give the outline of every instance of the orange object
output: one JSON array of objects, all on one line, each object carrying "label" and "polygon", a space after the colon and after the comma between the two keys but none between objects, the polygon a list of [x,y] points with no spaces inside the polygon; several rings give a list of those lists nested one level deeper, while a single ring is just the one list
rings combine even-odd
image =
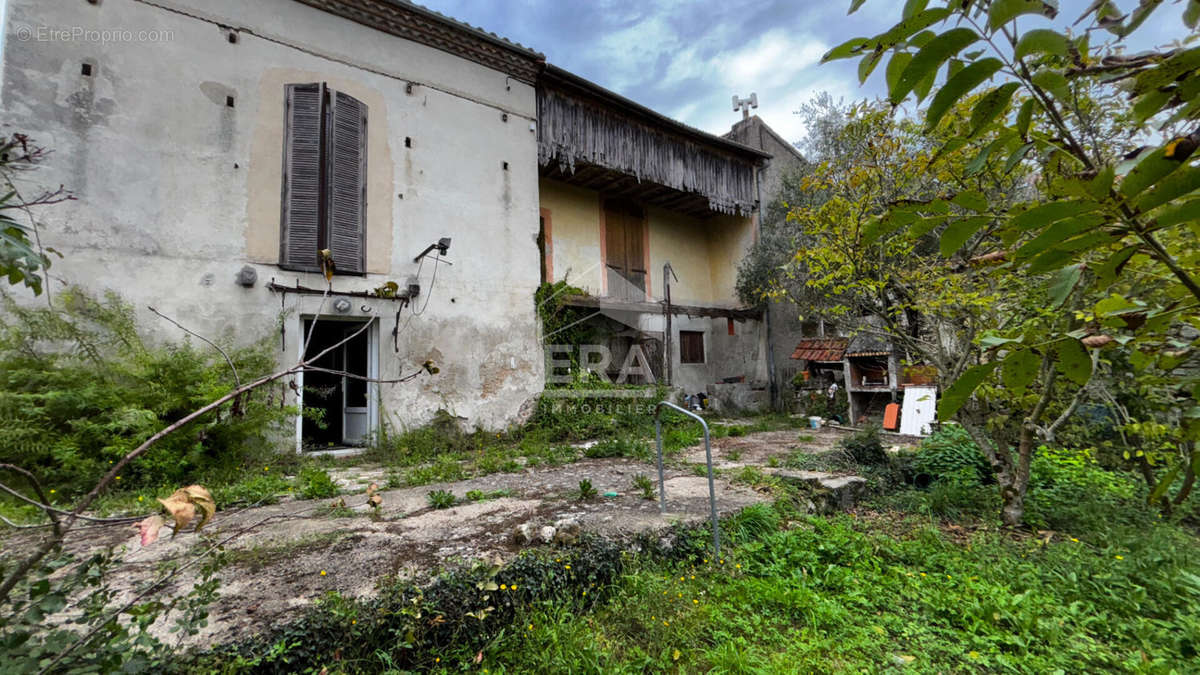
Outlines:
[{"label": "orange object", "polygon": [[883,428],[890,431],[896,431],[899,426],[900,404],[896,403],[889,403],[885,408]]}]

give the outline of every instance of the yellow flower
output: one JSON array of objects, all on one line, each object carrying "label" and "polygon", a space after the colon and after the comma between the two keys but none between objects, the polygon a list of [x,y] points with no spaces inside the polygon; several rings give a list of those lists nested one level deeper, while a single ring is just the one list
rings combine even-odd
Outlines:
[{"label": "yellow flower", "polygon": [[351,625],[356,625],[357,621],[353,619],[352,619],[351,623],[353,624]]},{"label": "yellow flower", "polygon": [[321,575],[319,576],[326,576],[327,572],[324,570],[320,570],[319,574]]},{"label": "yellow flower", "polygon": [[587,591],[585,589],[583,592],[582,590],[582,595],[585,596],[587,595]]},{"label": "yellow flower", "polygon": [[517,586],[518,585],[514,584],[510,586],[510,590],[517,590]]},{"label": "yellow flower", "polygon": [[925,577],[927,576],[926,573],[922,572],[920,574],[921,577]]},{"label": "yellow flower", "polygon": [[738,564],[736,564],[735,567],[737,569],[741,569],[742,565],[741,567],[740,563]]},{"label": "yellow flower", "polygon": [[1073,542],[1078,543],[1079,541],[1079,539],[1072,537],[1070,540]]},{"label": "yellow flower", "polygon": [[533,630],[534,626],[532,623],[528,625],[527,630]]},{"label": "yellow flower", "polygon": [[722,558],[718,563],[723,565],[725,561]]},{"label": "yellow flower", "polygon": [[140,502],[144,501],[144,496],[140,495],[138,497],[138,501]]},{"label": "yellow flower", "polygon": [[1115,559],[1119,560],[1123,560],[1124,559],[1123,556],[1119,555],[1117,555],[1116,554]]},{"label": "yellow flower", "polygon": [[121,480],[121,476],[117,476],[116,475],[115,480]]},{"label": "yellow flower", "polygon": [[501,584],[500,586],[500,590],[507,590],[507,586],[505,584]]},{"label": "yellow flower", "polygon": [[435,658],[435,663],[440,663],[440,657],[436,657],[438,658]]},{"label": "yellow flower", "polygon": [[696,576],[692,575],[691,574],[690,579],[694,580]]},{"label": "yellow flower", "polygon": [[980,655],[977,651],[972,650],[968,654],[969,658],[975,660],[979,659]]},{"label": "yellow flower", "polygon": [[57,491],[54,489],[50,489],[50,494],[53,494]]},{"label": "yellow flower", "polygon": [[264,466],[263,469],[264,472],[269,471],[269,466]]},{"label": "yellow flower", "polygon": [[664,626],[669,626],[669,622],[665,620],[662,622]]},{"label": "yellow flower", "polygon": [[698,599],[693,599],[693,603],[697,605],[699,604],[698,601]]},{"label": "yellow flower", "polygon": [[567,564],[563,566],[566,568],[564,569],[570,570],[571,568],[572,567],[568,564]]},{"label": "yellow flower", "polygon": [[685,577],[681,576],[679,579],[681,582],[684,581],[685,581]]},{"label": "yellow flower", "polygon": [[678,593],[677,596],[678,598],[682,598],[682,593]]}]

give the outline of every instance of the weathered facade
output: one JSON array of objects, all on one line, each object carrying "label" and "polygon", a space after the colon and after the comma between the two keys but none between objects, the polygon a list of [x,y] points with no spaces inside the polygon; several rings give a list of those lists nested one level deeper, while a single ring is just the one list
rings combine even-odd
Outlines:
[{"label": "weathered facade", "polygon": [[[165,338],[182,339],[177,329],[147,312],[150,305],[208,336],[274,340],[281,364],[294,362],[300,354],[302,329],[312,316],[348,325],[375,322],[347,360],[384,379],[411,372],[426,360],[435,361],[441,373],[401,385],[373,385],[344,405],[346,436],[327,442],[353,441],[385,420],[395,427],[424,423],[439,407],[486,427],[505,426],[543,386],[543,361],[532,297],[539,282],[537,247],[537,155],[534,81],[541,57],[401,3],[204,0],[60,2],[9,0],[5,28],[2,101],[7,132],[22,131],[54,152],[31,180],[73,190],[78,200],[45,211],[42,239],[65,255],[51,272],[65,281],[117,291],[137,308],[142,326]],[[332,297],[272,290],[272,282],[281,287],[325,288],[310,247],[302,265],[288,265],[280,250],[287,181],[288,86],[314,84],[350,97],[365,108],[363,150],[361,271],[334,276]],[[420,294],[398,317],[399,300],[356,296],[394,280],[403,289],[419,273]],[[451,237],[450,266],[412,258],[441,237]],[[49,33],[77,26],[98,36],[131,31],[133,40],[107,41]],[[415,32],[400,38],[401,28],[434,25],[448,42],[438,43]],[[238,285],[239,270],[248,265],[258,278],[252,286]],[[387,8],[386,21],[364,11]]]},{"label": "weathered facade", "polygon": [[[702,334],[701,363],[676,363],[679,387],[704,392],[725,376],[759,381],[765,338],[758,322],[737,308],[732,289],[737,262],[754,235],[755,168],[763,153],[692,130],[550,66],[540,54],[410,3],[390,0],[101,0],[95,3],[8,0],[5,13],[0,90],[6,133],[22,132],[54,152],[29,182],[69,188],[78,199],[44,212],[41,240],[65,255],[52,271],[53,281],[118,292],[137,309],[140,325],[160,339],[181,339],[177,329],[146,310],[149,305],[202,334],[243,343],[266,339],[277,345],[280,365],[295,363],[316,317],[312,348],[330,345],[367,323],[365,334],[336,351],[337,368],[385,381],[434,362],[441,373],[396,386],[309,375],[299,388],[335,392],[294,402],[325,409],[331,428],[321,431],[296,421],[296,447],[359,444],[386,423],[395,428],[424,424],[439,408],[484,428],[501,428],[521,419],[544,386],[545,358],[533,297],[545,266],[603,298],[624,302],[638,331],[663,333],[659,281],[669,260],[679,276],[672,298],[693,308],[673,316],[674,330]],[[330,249],[336,269],[328,299],[318,251]],[[600,120],[625,134],[595,135],[578,127]],[[624,249],[619,264],[607,245],[619,231]],[[640,273],[641,298],[620,284]],[[696,360],[696,338],[687,337],[687,362]],[[417,260],[418,254],[445,238],[450,243]],[[545,257],[538,250],[540,227],[548,234]]]},{"label": "weathered facade", "polygon": [[[777,406],[790,407],[791,383],[798,373],[803,372],[803,368],[790,358],[795,344],[805,336],[823,336],[825,332],[822,325],[802,322],[803,310],[785,298],[766,302],[766,320],[769,325],[770,343],[769,365],[772,372],[773,388]],[[724,137],[767,153],[772,157],[759,173],[758,186],[764,213],[767,207],[780,199],[784,176],[801,168],[806,161],[796,147],[778,134],[757,115],[751,115],[736,123]]]},{"label": "weathered facade", "polygon": [[[617,366],[634,343],[646,352],[656,376],[689,393],[706,393],[715,403],[729,407],[760,407],[766,404],[766,335],[760,313],[740,306],[735,294],[736,266],[754,239],[757,171],[767,156],[751,148],[700,132],[660,116],[595,85],[550,66],[538,86],[540,200],[548,282],[565,279],[591,296],[574,301],[621,327],[610,346]],[[669,278],[671,306],[668,325],[666,286]]]}]

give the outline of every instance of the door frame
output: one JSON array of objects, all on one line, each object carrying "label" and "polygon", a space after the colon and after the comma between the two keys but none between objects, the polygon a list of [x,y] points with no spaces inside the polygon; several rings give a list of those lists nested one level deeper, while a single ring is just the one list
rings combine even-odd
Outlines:
[{"label": "door frame", "polygon": [[[302,361],[307,334],[305,322],[316,319],[323,322],[332,321],[345,323],[370,324],[365,333],[367,340],[367,378],[379,379],[379,317],[357,317],[305,314],[298,317],[298,332],[299,337],[296,353],[297,362]],[[367,381],[367,416],[368,438],[379,429],[379,382]],[[303,452],[303,407],[304,371],[300,370],[296,375],[297,393],[296,403],[297,411],[295,422],[295,449],[298,454]],[[346,407],[344,403],[345,391],[343,386],[343,428]]]}]

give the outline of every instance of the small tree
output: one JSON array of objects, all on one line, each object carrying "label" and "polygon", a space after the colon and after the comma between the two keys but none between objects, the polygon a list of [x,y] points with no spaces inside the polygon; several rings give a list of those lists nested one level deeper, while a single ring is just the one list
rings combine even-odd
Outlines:
[{"label": "small tree", "polygon": [[[952,122],[948,113],[971,96],[969,121],[962,133],[943,140],[939,155],[961,155],[971,168],[1001,157],[1006,169],[1033,168],[1038,196],[1014,205],[968,191],[894,209],[880,220],[879,233],[938,227],[942,254],[993,266],[996,275],[1019,271],[1032,279],[1044,275],[1046,314],[998,323],[975,341],[981,350],[974,362],[945,393],[938,414],[971,421],[971,411],[995,396],[1030,397],[1021,418],[1002,422],[1018,427],[1015,458],[1003,444],[1004,435],[978,439],[997,465],[1012,466],[1005,486],[1005,523],[1018,524],[1034,441],[1046,433],[1044,419],[1063,380],[1075,391],[1090,381],[1099,355],[1092,350],[1117,344],[1131,356],[1171,374],[1180,411],[1167,431],[1154,427],[1155,446],[1143,452],[1153,484],[1150,499],[1160,503],[1176,480],[1183,480],[1174,502],[1187,498],[1200,463],[1193,445],[1200,432],[1200,385],[1188,363],[1195,364],[1200,296],[1200,260],[1195,243],[1200,207],[1200,170],[1191,158],[1200,141],[1200,48],[1188,47],[1195,33],[1169,47],[1126,55],[1122,45],[1163,3],[1143,2],[1127,14],[1110,1],[1091,2],[1077,23],[1085,27],[1077,34],[1052,27],[1057,4],[1038,0],[974,0],[929,7],[927,1],[909,0],[898,23],[878,36],[851,39],[829,51],[824,60],[859,57],[859,77],[864,80],[885,60],[889,102],[898,106],[910,97],[929,102],[922,114],[925,135],[935,136]],[[1200,18],[1200,3],[1188,0],[1182,19],[1192,31]],[[948,208],[950,203],[973,202],[976,215],[964,216]],[[1122,153],[1113,146],[1124,130],[1132,148]],[[1106,32],[1115,38],[1096,46],[1091,39]],[[851,13],[865,1],[851,0]]]}]

